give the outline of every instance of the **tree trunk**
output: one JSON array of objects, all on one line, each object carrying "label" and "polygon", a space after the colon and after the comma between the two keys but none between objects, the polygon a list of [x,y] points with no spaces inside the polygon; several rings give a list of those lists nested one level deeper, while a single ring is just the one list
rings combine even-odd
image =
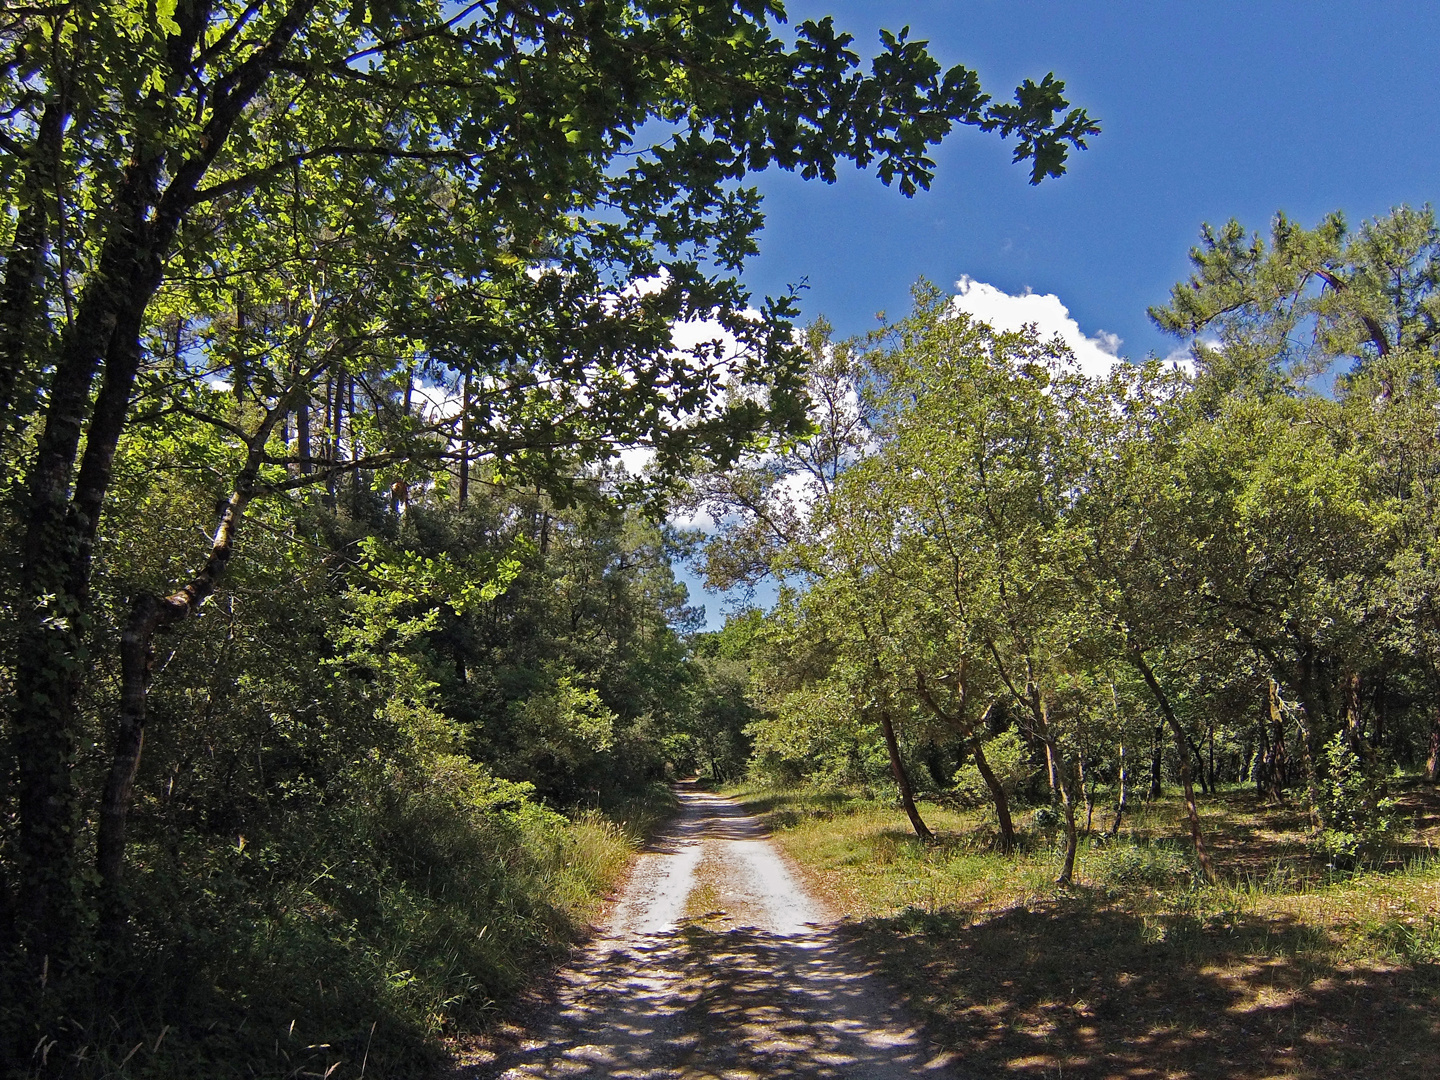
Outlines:
[{"label": "tree trunk", "polygon": [[914,800],[913,791],[901,757],[898,743],[888,708],[881,708],[879,715],[880,723],[889,754],[892,773],[899,790],[902,805],[917,836],[928,843],[934,840],[934,835],[920,816]]},{"label": "tree trunk", "polygon": [[1148,799],[1153,801],[1163,797],[1163,760],[1164,732],[1165,726],[1163,718],[1157,725],[1153,734],[1148,795]]},{"label": "tree trunk", "polygon": [[[355,425],[356,414],[355,381],[354,375],[347,375],[346,381],[349,434],[348,453],[350,461],[355,462],[361,457],[363,450],[358,440]],[[356,464],[350,467],[351,481],[351,496],[352,506],[358,506],[360,491],[360,467]]]},{"label": "tree trunk", "polygon": [[459,475],[458,502],[462,506],[467,502],[469,490],[470,470],[469,442],[470,432],[469,414],[471,403],[469,375],[462,378],[462,408],[460,430]]},{"label": "tree trunk", "polygon": [[1066,849],[1061,871],[1056,880],[1056,884],[1067,885],[1073,878],[1074,865],[1078,847],[1078,836],[1073,775],[1048,725],[1048,710],[1036,684],[1031,680],[1026,685],[1027,703],[1031,712],[1036,734],[1045,746],[1052,784],[1061,801],[1066,829]]},{"label": "tree trunk", "polygon": [[300,474],[305,476],[312,475],[313,469],[310,416],[310,399],[307,392],[301,399],[296,409],[296,434],[297,444],[296,448]]},{"label": "tree trunk", "polygon": [[[51,208],[60,187],[59,165],[67,106],[63,92],[46,104],[24,163],[18,213],[0,289],[0,444],[7,444],[10,427],[33,410],[35,386],[31,385],[44,366],[46,318],[43,299],[48,253],[51,243]],[[56,204],[56,223],[63,210]],[[8,452],[2,456],[7,463],[12,459]]]},{"label": "tree trunk", "polygon": [[332,372],[327,379],[325,391],[324,428],[322,439],[322,450],[326,468],[325,493],[322,497],[322,506],[333,512],[337,509],[336,486],[337,473],[334,467],[339,458],[340,385],[338,380],[343,377]]},{"label": "tree trunk", "polygon": [[[95,274],[88,275],[74,315],[61,337],[48,387],[45,420],[26,481],[25,540],[17,600],[21,615],[11,717],[17,764],[19,921],[29,959],[36,969],[63,971],[80,921],[75,849],[77,809],[71,775],[75,746],[74,697],[89,661],[85,651],[91,550],[140,356],[139,336],[144,314],[163,277],[163,262],[196,191],[241,115],[270,76],[281,54],[315,5],[314,0],[301,0],[276,18],[267,41],[233,72],[223,90],[210,101],[210,116],[193,145],[149,146],[139,131],[113,196],[92,223],[103,235]],[[180,32],[168,36],[170,70],[185,70],[209,13],[206,5],[180,5],[174,16]],[[102,356],[105,376],[92,410],[88,404]],[[28,354],[19,361],[34,370],[49,359]],[[78,476],[72,476],[83,435],[86,448]]]},{"label": "tree trunk", "polygon": [[1270,720],[1268,715],[1262,715],[1256,726],[1256,743],[1249,778],[1255,783],[1257,796],[1263,798],[1267,792],[1269,780],[1268,772],[1270,755]]},{"label": "tree trunk", "polygon": [[1060,753],[1058,747],[1052,742],[1046,743],[1056,766],[1057,789],[1061,798],[1066,834],[1066,847],[1062,868],[1056,880],[1057,884],[1066,885],[1073,879],[1074,865],[1078,849],[1078,830],[1076,822],[1076,811],[1072,780],[1068,773],[1067,765]]},{"label": "tree trunk", "polygon": [[1206,772],[1204,759],[1199,744],[1192,740],[1189,733],[1182,730],[1184,745],[1182,749],[1182,754],[1187,748],[1192,760],[1192,776],[1198,778],[1201,786],[1202,792],[1208,795],[1212,793],[1206,779]]},{"label": "tree trunk", "polygon": [[1305,650],[1300,653],[1297,669],[1296,689],[1300,699],[1300,707],[1297,715],[1308,808],[1312,824],[1316,829],[1324,829],[1325,823],[1320,798],[1317,759],[1319,748],[1319,724],[1324,713],[1321,709],[1314,678],[1314,662],[1309,651]]},{"label": "tree trunk", "polygon": [[989,790],[996,813],[999,831],[999,849],[1001,854],[1007,854],[1014,848],[1014,827],[1008,805],[1008,798],[1003,787],[991,769],[984,754],[981,734],[972,735],[971,750],[974,756],[977,768]]},{"label": "tree trunk", "polygon": [[[1283,801],[1283,794],[1287,779],[1286,737],[1284,727],[1284,718],[1278,683],[1272,677],[1267,684],[1269,732],[1265,739],[1266,755],[1263,765],[1265,789],[1272,801],[1278,804]],[[1263,720],[1261,727],[1263,733],[1267,722]]]},{"label": "tree trunk", "polygon": [[1431,785],[1440,784],[1440,708],[1432,713],[1426,768],[1426,778]]},{"label": "tree trunk", "polygon": [[1087,774],[1085,767],[1084,756],[1083,754],[1077,759],[1078,779],[1081,794],[1084,800],[1086,812],[1086,823],[1083,831],[1088,839],[1092,831],[1094,804],[1094,780],[1093,769]]},{"label": "tree trunk", "polygon": [[1367,760],[1370,755],[1370,749],[1365,739],[1363,714],[1361,706],[1361,675],[1357,672],[1349,672],[1344,680],[1345,712],[1345,724],[1346,738],[1352,750],[1361,761]]},{"label": "tree trunk", "polygon": [[[63,344],[61,362],[52,378],[49,410],[31,474],[20,591],[24,614],[19,629],[12,726],[18,769],[20,928],[34,962],[63,959],[79,925],[79,886],[75,847],[78,812],[71,773],[75,752],[75,697],[88,663],[88,601],[93,543],[139,358],[138,336],[141,314],[158,281],[158,261],[135,264],[123,280],[137,290],[126,307],[104,289],[88,295]],[[106,356],[105,374],[85,436],[85,450],[71,496],[70,479],[84,425],[85,403],[100,355]]]},{"label": "tree trunk", "polygon": [[1388,731],[1388,727],[1390,695],[1388,681],[1383,674],[1372,682],[1371,694],[1374,710],[1375,721],[1369,744],[1373,751],[1378,751],[1384,746]]},{"label": "tree trunk", "polygon": [[1149,687],[1176,739],[1181,766],[1181,777],[1194,849],[1203,875],[1207,881],[1215,881],[1215,876],[1204,840],[1191,775],[1191,758],[1188,752],[1189,741],[1173,710],[1168,698],[1141,652],[1137,650],[1132,653],[1132,661]]},{"label": "tree trunk", "polygon": [[128,813],[142,752],[148,702],[148,684],[153,661],[153,638],[194,614],[215,589],[230,561],[246,508],[253,498],[266,445],[274,426],[288,411],[288,404],[282,401],[264,420],[250,442],[246,460],[216,525],[208,555],[199,572],[184,586],[167,597],[144,595],[135,600],[121,638],[121,690],[114,751],[102,798],[97,836],[96,865],[102,887],[101,935],[113,939],[122,931],[126,917],[122,887]]},{"label": "tree trunk", "polygon": [[124,909],[119,890],[123,866],[126,818],[140,761],[146,712],[147,687],[153,660],[152,641],[166,601],[149,594],[136,598],[122,634],[120,646],[121,674],[120,705],[112,760],[101,802],[96,861],[102,885],[101,934],[113,941],[124,921]]},{"label": "tree trunk", "polygon": [[1118,784],[1119,788],[1116,808],[1115,817],[1109,832],[1110,837],[1118,835],[1127,800],[1127,768],[1124,743],[1122,741],[1119,746],[1119,763]]}]

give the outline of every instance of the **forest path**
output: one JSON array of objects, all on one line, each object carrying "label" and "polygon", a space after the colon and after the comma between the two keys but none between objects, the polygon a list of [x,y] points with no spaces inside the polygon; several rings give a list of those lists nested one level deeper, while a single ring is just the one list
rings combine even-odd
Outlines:
[{"label": "forest path", "polygon": [[517,1048],[506,1053],[485,1073],[505,1080],[598,1079],[841,1078],[888,1080],[913,1077],[950,1077],[949,1056],[931,1049],[866,962],[838,937],[823,907],[805,892],[757,821],[729,799],[681,786],[679,815],[641,855],[606,925],[577,960],[560,973],[551,1001]]}]

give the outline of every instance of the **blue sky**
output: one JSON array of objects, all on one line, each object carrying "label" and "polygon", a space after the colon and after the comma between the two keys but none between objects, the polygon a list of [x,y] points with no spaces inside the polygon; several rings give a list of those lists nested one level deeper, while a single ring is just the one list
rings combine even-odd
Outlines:
[{"label": "blue sky", "polygon": [[964,274],[1008,291],[1056,293],[1089,335],[1103,329],[1121,336],[1121,354],[1137,357],[1174,347],[1149,325],[1144,312],[1188,272],[1185,257],[1203,222],[1237,218],[1262,230],[1278,208],[1307,224],[1339,207],[1356,222],[1399,204],[1433,201],[1440,175],[1440,4],[1285,2],[1073,2],[1029,0],[854,2],[797,0],[787,5],[791,23],[833,13],[837,25],[854,33],[863,55],[873,52],[877,28],[907,25],[945,64],[962,63],[977,70],[988,93],[1007,96],[1019,80],[1052,71],[1105,128],[1064,177],[1032,188],[999,139],[966,129],[954,132],[937,153],[938,175],[932,190],[911,200],[852,170],[831,187],[772,172],[761,180],[768,218],[761,253],[747,277],[759,293],[808,277],[807,313],[825,313],[843,334],[870,329],[877,311],[904,312],[910,284],[922,274],[947,287]]},{"label": "blue sky", "polygon": [[[897,317],[907,309],[909,286],[922,275],[947,288],[964,276],[1008,293],[1055,294],[1086,335],[1118,334],[1121,356],[1166,355],[1178,345],[1151,327],[1145,313],[1188,273],[1186,255],[1202,224],[1236,217],[1253,229],[1265,229],[1277,209],[1308,225],[1335,208],[1357,223],[1401,203],[1424,204],[1440,197],[1440,3],[1220,2],[1013,0],[853,2],[794,0],[787,5],[791,23],[831,14],[867,57],[875,50],[877,28],[910,25],[912,38],[927,39],[941,63],[971,66],[992,96],[1007,96],[1019,80],[1053,71],[1105,129],[1062,177],[1032,188],[1000,140],[965,128],[939,147],[934,187],[910,200],[865,174],[849,171],[830,187],[774,172],[761,178],[768,223],[746,278],[757,293],[775,293],[806,278],[805,315],[824,314],[842,335],[868,331],[881,309]],[[717,624],[721,604],[691,588]]]}]

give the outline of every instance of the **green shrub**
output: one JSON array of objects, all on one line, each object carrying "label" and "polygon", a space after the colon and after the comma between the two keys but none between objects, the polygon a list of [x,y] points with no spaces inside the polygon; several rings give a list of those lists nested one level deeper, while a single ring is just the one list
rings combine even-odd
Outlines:
[{"label": "green shrub", "polygon": [[1319,809],[1324,826],[1317,841],[1321,853],[1336,867],[1350,869],[1379,854],[1396,825],[1396,801],[1387,796],[1383,765],[1380,760],[1362,761],[1341,732],[1337,733],[1324,748],[1325,774],[1319,786]]},{"label": "green shrub", "polygon": [[[992,772],[1000,783],[1008,799],[1014,800],[1018,791],[1027,783],[1036,771],[1030,751],[1016,731],[1012,729],[992,738],[984,744],[984,755]],[[988,786],[972,760],[957,772],[952,789],[962,805],[979,806],[991,804],[992,797]]]},{"label": "green shrub", "polygon": [[1187,855],[1174,848],[1161,845],[1113,844],[1091,853],[1086,863],[1088,875],[1098,883],[1119,887],[1146,887],[1165,890],[1186,884],[1193,876],[1193,868]]},{"label": "green shrub", "polygon": [[1056,807],[1048,805],[1042,805],[1033,812],[1031,820],[1033,829],[1047,836],[1052,835],[1060,826],[1062,819],[1062,815]]},{"label": "green shrub", "polygon": [[[498,780],[459,755],[435,754],[406,766],[363,767],[345,784],[352,797],[279,817],[253,836],[182,834],[136,843],[131,860],[133,919],[124,950],[88,984],[72,983],[67,999],[53,1001],[52,1026],[27,1040],[55,1039],[49,1067],[33,1075],[161,1077],[283,1077],[311,1074],[354,1080],[364,1064],[368,1076],[425,1077],[439,1065],[435,1037],[484,1024],[542,964],[561,956],[581,933],[594,902],[625,865],[636,840],[630,830],[594,809],[567,818],[530,800],[525,786]],[[653,789],[626,805],[630,818],[648,825],[664,812]]]}]

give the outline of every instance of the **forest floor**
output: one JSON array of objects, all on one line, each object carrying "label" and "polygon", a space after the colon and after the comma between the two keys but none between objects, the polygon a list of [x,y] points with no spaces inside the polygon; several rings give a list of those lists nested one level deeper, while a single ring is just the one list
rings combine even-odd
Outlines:
[{"label": "forest floor", "polygon": [[1239,788],[1205,800],[1202,813],[1222,881],[1206,887],[1196,883],[1177,799],[1140,807],[1113,839],[1097,836],[1083,843],[1074,885],[1057,888],[1054,838],[1031,828],[1016,856],[996,856],[985,813],[921,804],[939,842],[928,846],[915,839],[898,808],[842,791],[739,791],[740,802],[766,822],[811,889],[845,919],[837,930],[903,989],[909,1009],[953,1056],[955,1074],[974,1077],[1161,1078],[1263,1080],[1359,1077],[1386,1080],[1440,1077],[1440,793],[1413,785],[1399,793],[1403,827],[1387,860],[1363,872],[1341,873],[1311,853],[1304,818],[1291,807],[1270,808]]},{"label": "forest floor", "polygon": [[637,858],[634,869],[591,943],[529,1002],[524,1014],[499,1030],[457,1043],[453,1078],[483,1078],[717,1078],[852,1078],[866,1080],[953,1076],[950,1061],[909,1018],[877,969],[880,961],[856,947],[851,931],[803,887],[760,823],[728,798],[680,785],[681,812]]}]

